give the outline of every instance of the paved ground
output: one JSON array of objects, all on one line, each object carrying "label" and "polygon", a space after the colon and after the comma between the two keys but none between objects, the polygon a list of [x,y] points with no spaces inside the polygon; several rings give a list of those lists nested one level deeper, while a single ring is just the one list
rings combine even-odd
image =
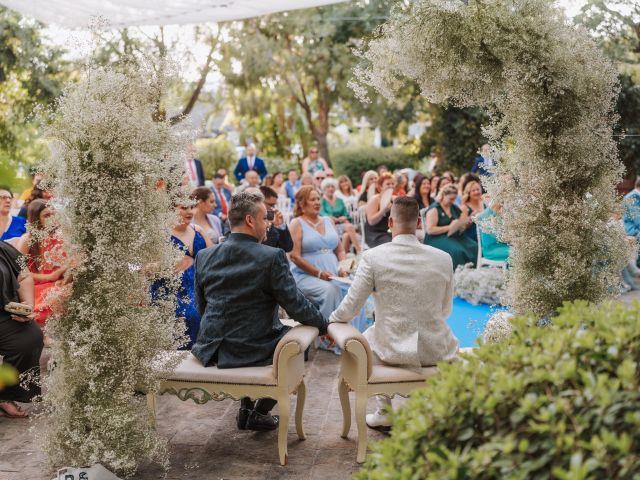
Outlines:
[{"label": "paved ground", "polygon": [[[158,401],[158,428],[171,442],[171,468],[166,476],[167,480],[190,479],[206,480],[311,479],[348,479],[359,468],[355,461],[355,423],[348,440],[340,439],[341,415],[336,380],[339,365],[338,358],[330,352],[312,352],[307,368],[307,399],[304,418],[307,440],[299,442],[292,422],[289,431],[289,466],[281,467],[278,461],[276,432],[239,432],[234,425],[238,402],[227,401],[210,403],[200,406],[190,401],[182,402],[171,396],[160,397]],[[0,417],[0,480],[50,480],[53,475],[46,467],[44,455],[37,448],[28,421],[12,420]],[[141,480],[156,480],[162,477],[162,470],[150,465],[142,468],[134,478]],[[621,300],[626,303],[640,299],[640,291],[624,294]],[[369,430],[370,441],[381,438],[379,433]],[[292,397],[292,417],[296,398]],[[370,400],[369,411],[373,407]]]},{"label": "paved ground", "polygon": [[[358,468],[355,462],[355,422],[347,440],[340,438],[342,420],[336,381],[340,359],[330,352],[313,352],[307,366],[307,397],[304,420],[307,437],[306,441],[298,441],[292,419],[288,436],[289,465],[281,467],[278,460],[276,432],[241,432],[236,429],[235,416],[239,403],[229,400],[198,405],[190,401],[182,402],[173,396],[163,396],[158,399],[158,427],[161,433],[171,440],[171,467],[166,478],[170,480],[185,479],[211,480],[252,479],[349,479]],[[49,480],[54,476],[46,467],[44,455],[37,449],[27,421],[0,418],[0,480]],[[145,466],[134,478],[142,480],[156,480],[162,477],[162,471],[154,466]],[[379,433],[369,430],[369,439],[382,438]],[[296,398],[292,397],[292,415]]]}]

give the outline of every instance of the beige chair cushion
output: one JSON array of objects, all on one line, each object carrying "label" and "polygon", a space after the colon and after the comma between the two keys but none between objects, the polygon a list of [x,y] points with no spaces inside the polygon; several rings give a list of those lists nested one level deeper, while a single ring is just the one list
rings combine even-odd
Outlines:
[{"label": "beige chair cushion", "polygon": [[408,382],[423,381],[437,373],[438,371],[437,367],[422,367],[422,374],[403,368],[384,365],[374,365],[368,383],[372,384],[381,383],[401,383]]},{"label": "beige chair cushion", "polygon": [[188,352],[172,374],[168,376],[167,380],[190,382],[203,383],[243,384],[248,385],[276,385],[277,381],[273,374],[273,369],[272,365],[259,367],[245,367],[229,369],[219,369],[214,366],[210,367],[206,367],[194,356]]}]

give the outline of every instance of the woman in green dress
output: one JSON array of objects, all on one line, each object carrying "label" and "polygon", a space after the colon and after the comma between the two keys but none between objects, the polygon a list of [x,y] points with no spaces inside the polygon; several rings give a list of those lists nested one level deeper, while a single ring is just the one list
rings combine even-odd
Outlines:
[{"label": "woman in green dress", "polygon": [[[446,185],[438,194],[437,200],[430,206],[426,216],[426,232],[424,243],[449,253],[452,258],[454,271],[458,265],[463,265],[467,263],[476,263],[477,255],[477,242],[464,235],[464,231],[472,223],[466,208],[462,211],[454,203],[457,196],[457,188],[453,185]],[[456,233],[449,235],[451,228],[456,228]]]},{"label": "woman in green dress", "polygon": [[343,200],[337,197],[336,193],[338,186],[337,182],[332,178],[327,178],[322,182],[321,187],[323,194],[321,204],[320,216],[331,217],[335,224],[336,229],[342,240],[344,251],[349,253],[351,245],[353,245],[357,254],[360,253],[361,247],[355,228],[351,222],[351,217]]}]

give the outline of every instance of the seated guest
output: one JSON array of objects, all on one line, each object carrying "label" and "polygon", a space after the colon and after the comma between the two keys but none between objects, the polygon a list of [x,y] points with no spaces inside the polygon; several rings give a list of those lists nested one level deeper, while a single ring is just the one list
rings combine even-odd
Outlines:
[{"label": "seated guest", "polygon": [[192,225],[197,225],[201,234],[210,240],[211,245],[218,243],[220,237],[224,235],[224,227],[221,219],[213,215],[216,205],[214,198],[214,194],[208,187],[198,187],[191,192],[190,199],[194,201],[195,205]]},{"label": "seated guest", "polygon": [[[327,320],[299,291],[291,274],[286,256],[282,250],[269,247],[260,243],[265,238],[267,227],[267,211],[261,195],[244,192],[233,196],[228,217],[233,231],[227,241],[210,249],[200,252],[196,259],[195,289],[198,308],[202,318],[200,333],[191,352],[206,366],[217,365],[219,369],[271,365],[275,347],[288,330],[278,319],[279,305],[283,307],[291,318],[303,324],[317,327],[322,335],[326,334]],[[237,418],[238,429],[261,430],[270,430],[278,427],[278,417],[269,413],[276,403],[273,399],[259,399],[255,404],[248,398],[243,398]]]},{"label": "seated guest", "polygon": [[394,177],[396,184],[393,195],[398,196],[406,196],[409,188],[409,183],[408,176],[404,173],[396,173]]},{"label": "seated guest", "polygon": [[362,182],[360,186],[360,194],[358,198],[358,207],[366,206],[369,197],[375,195],[376,188],[376,184],[378,180],[378,176],[377,172],[370,170],[365,173],[363,177]]},{"label": "seated guest", "polygon": [[294,245],[290,257],[292,264],[292,272],[298,287],[307,298],[319,307],[320,311],[327,317],[339,304],[343,297],[343,292],[339,284],[331,281],[331,277],[340,275],[337,261],[345,259],[345,254],[337,232],[331,219],[327,217],[320,217],[320,195],[313,187],[305,186],[300,189],[296,196],[295,218],[291,223],[290,227]]},{"label": "seated guest", "polygon": [[379,176],[376,185],[376,194],[369,198],[366,206],[365,241],[370,248],[372,248],[391,241],[391,235],[388,231],[388,220],[392,204],[394,197],[393,193],[395,185],[395,181],[391,173],[385,172]]},{"label": "seated guest", "polygon": [[[447,319],[452,310],[453,290],[453,271],[451,257],[440,250],[421,244],[416,236],[419,208],[416,200],[411,197],[399,197],[394,200],[389,221],[393,238],[391,242],[366,251],[362,256],[352,285],[342,303],[330,317],[330,322],[349,322],[365,304],[369,296],[373,293],[375,309],[375,322],[364,334],[372,349],[374,363],[411,368],[419,371],[420,367],[432,366],[440,362],[454,359],[458,352],[458,342],[447,324]],[[392,403],[388,397],[377,396],[377,412],[366,416],[366,423],[372,428],[389,427],[390,423],[384,409]]]},{"label": "seated guest", "polygon": [[[426,232],[424,243],[444,251],[451,255],[454,270],[460,265],[471,263],[475,264],[477,257],[477,242],[464,235],[464,231],[471,223],[467,209],[462,210],[454,204],[457,193],[457,189],[454,185],[450,184],[440,190],[437,200],[430,206],[426,216]],[[461,227],[458,231],[449,236],[453,220],[460,220],[453,225]]]},{"label": "seated guest", "polygon": [[635,188],[623,197],[623,222],[625,233],[628,236],[635,237],[640,244],[640,177],[638,177],[635,182]]},{"label": "seated guest", "polygon": [[338,179],[338,188],[336,192],[336,196],[345,202],[345,205],[357,206],[357,192],[353,188],[352,183],[349,177],[345,175],[341,175]]},{"label": "seated guest", "polygon": [[327,173],[323,170],[318,170],[320,171],[316,171],[313,175],[313,185],[320,194],[322,192],[321,185],[323,181],[327,178]]},{"label": "seated guest", "polygon": [[428,208],[431,203],[431,188],[430,179],[427,177],[420,176],[417,181],[415,185],[413,197],[415,198],[418,204],[420,210]]},{"label": "seated guest", "polygon": [[17,239],[26,233],[26,218],[10,215],[11,210],[12,196],[11,192],[5,189],[0,188],[0,240],[7,240],[14,239],[13,243],[17,242]]},{"label": "seated guest", "polygon": [[[179,204],[176,208],[179,222],[173,226],[171,232],[171,242],[185,254],[177,264],[175,268],[180,277],[180,284],[176,292],[176,317],[181,317],[185,319],[188,342],[179,349],[183,350],[191,349],[197,338],[201,320],[201,315],[197,309],[194,290],[194,282],[195,274],[194,259],[199,252],[212,245],[208,237],[202,234],[200,227],[191,224],[194,217],[193,208],[190,204]],[[161,279],[155,282],[152,287],[152,298],[163,298],[168,294],[165,281]]]},{"label": "seated guest", "polygon": [[47,201],[52,197],[50,193],[40,187],[39,183],[31,189],[31,193],[29,197],[23,204],[21,208],[18,213],[18,216],[27,219],[27,210],[30,203],[35,200],[40,199]]},{"label": "seated guest", "polygon": [[438,177],[438,180],[434,191],[432,187],[432,197],[434,202],[435,202],[437,198],[439,193],[444,187],[448,185],[453,184],[453,182],[451,181],[449,176],[444,176]]},{"label": "seated guest", "polygon": [[276,207],[278,199],[277,193],[271,187],[261,186],[260,191],[264,198],[264,202],[268,215],[272,214],[273,218],[270,222],[267,231],[266,239],[262,243],[271,247],[283,249],[282,250],[287,253],[293,249],[293,241],[290,233],[282,214]]},{"label": "seated guest", "polygon": [[30,198],[32,191],[35,186],[39,184],[43,177],[41,173],[39,173],[35,167],[30,167],[31,183],[31,187],[23,191],[20,196],[20,201],[25,202]]},{"label": "seated guest", "polygon": [[215,206],[213,213],[213,215],[219,218],[223,222],[227,221],[228,207],[233,193],[227,189],[225,183],[225,178],[220,172],[213,176],[213,186],[212,190],[214,194]]},{"label": "seated guest", "polygon": [[[39,361],[43,346],[43,334],[34,321],[35,313],[28,316],[21,316],[13,315],[5,311],[4,307],[11,302],[17,302],[33,306],[34,300],[34,290],[33,277],[29,272],[22,269],[20,252],[8,243],[0,240],[0,354],[3,358],[3,363],[13,366],[21,375],[31,371],[37,378],[39,374]],[[0,390],[0,413],[9,418],[23,418],[29,415],[14,402],[28,403],[42,392],[37,382],[30,381],[28,386],[18,385],[11,386]]]},{"label": "seated guest", "polygon": [[303,173],[300,179],[300,186],[313,186],[314,184],[314,180],[313,175],[312,175],[308,173]]},{"label": "seated guest", "polygon": [[245,176],[245,181],[237,188],[237,192],[239,193],[249,188],[258,188],[260,185],[260,178],[257,172],[253,171],[248,171]]},{"label": "seated guest", "polygon": [[234,185],[230,183],[228,176],[227,170],[223,168],[219,168],[216,174],[220,175],[223,179],[223,185],[226,190],[230,193],[232,194],[235,190],[235,186]]},{"label": "seated guest", "polygon": [[53,210],[44,199],[36,199],[29,204],[28,213],[29,232],[22,236],[18,245],[18,250],[27,257],[27,265],[33,276],[35,296],[34,305],[35,319],[40,326],[44,326],[47,320],[52,314],[52,309],[47,297],[53,289],[63,284],[63,277],[67,269],[61,240],[57,236],[54,229],[50,224],[50,219],[54,214]]},{"label": "seated guest", "polygon": [[282,172],[277,171],[273,175],[271,188],[276,192],[278,196],[286,197],[286,193],[284,187],[284,176]]},{"label": "seated guest", "polygon": [[340,237],[342,238],[343,248],[345,252],[349,251],[351,245],[354,245],[357,254],[361,249],[355,229],[351,222],[351,218],[343,201],[336,196],[337,182],[332,178],[327,178],[322,182],[321,187],[323,194],[321,202],[320,216],[331,218]]},{"label": "seated guest", "polygon": [[[465,185],[463,190],[462,201],[460,206],[461,210],[466,208],[469,216],[474,221],[476,217],[483,212],[486,206],[483,200],[483,194],[481,184],[474,180],[470,180]],[[475,223],[473,221],[465,231],[465,235],[477,242],[477,231]]]},{"label": "seated guest", "polygon": [[491,208],[487,207],[476,217],[480,230],[480,239],[482,250],[482,257],[489,260],[507,262],[509,255],[509,245],[503,242],[499,241],[494,233],[490,233],[486,228],[482,228],[482,221],[501,215],[502,211],[502,207],[499,203],[494,203]]},{"label": "seated guest", "polygon": [[288,173],[288,180],[284,183],[284,187],[286,194],[286,196],[290,199],[292,204],[295,202],[295,195],[299,189],[301,185],[296,169],[291,169]]},{"label": "seated guest", "polygon": [[319,156],[319,151],[317,147],[312,147],[309,151],[308,156],[303,160],[302,167],[302,173],[309,173],[313,175],[318,171],[325,171],[329,169],[329,167],[325,159]]}]

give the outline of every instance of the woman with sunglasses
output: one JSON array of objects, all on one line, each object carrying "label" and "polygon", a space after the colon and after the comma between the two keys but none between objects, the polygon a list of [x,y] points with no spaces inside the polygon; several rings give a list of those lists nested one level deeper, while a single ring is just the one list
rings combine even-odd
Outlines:
[{"label": "woman with sunglasses", "polygon": [[450,183],[439,191],[436,201],[430,206],[426,216],[426,232],[424,243],[449,253],[452,258],[454,272],[458,265],[463,265],[469,263],[475,264],[477,256],[477,242],[464,235],[464,231],[468,228],[472,221],[466,208],[462,210],[454,204],[457,197],[457,188]]},{"label": "woman with sunglasses", "polygon": [[308,173],[314,175],[318,171],[326,171],[330,169],[325,159],[319,157],[319,151],[317,147],[312,147],[309,151],[308,156],[303,160],[302,169],[302,173]]}]

